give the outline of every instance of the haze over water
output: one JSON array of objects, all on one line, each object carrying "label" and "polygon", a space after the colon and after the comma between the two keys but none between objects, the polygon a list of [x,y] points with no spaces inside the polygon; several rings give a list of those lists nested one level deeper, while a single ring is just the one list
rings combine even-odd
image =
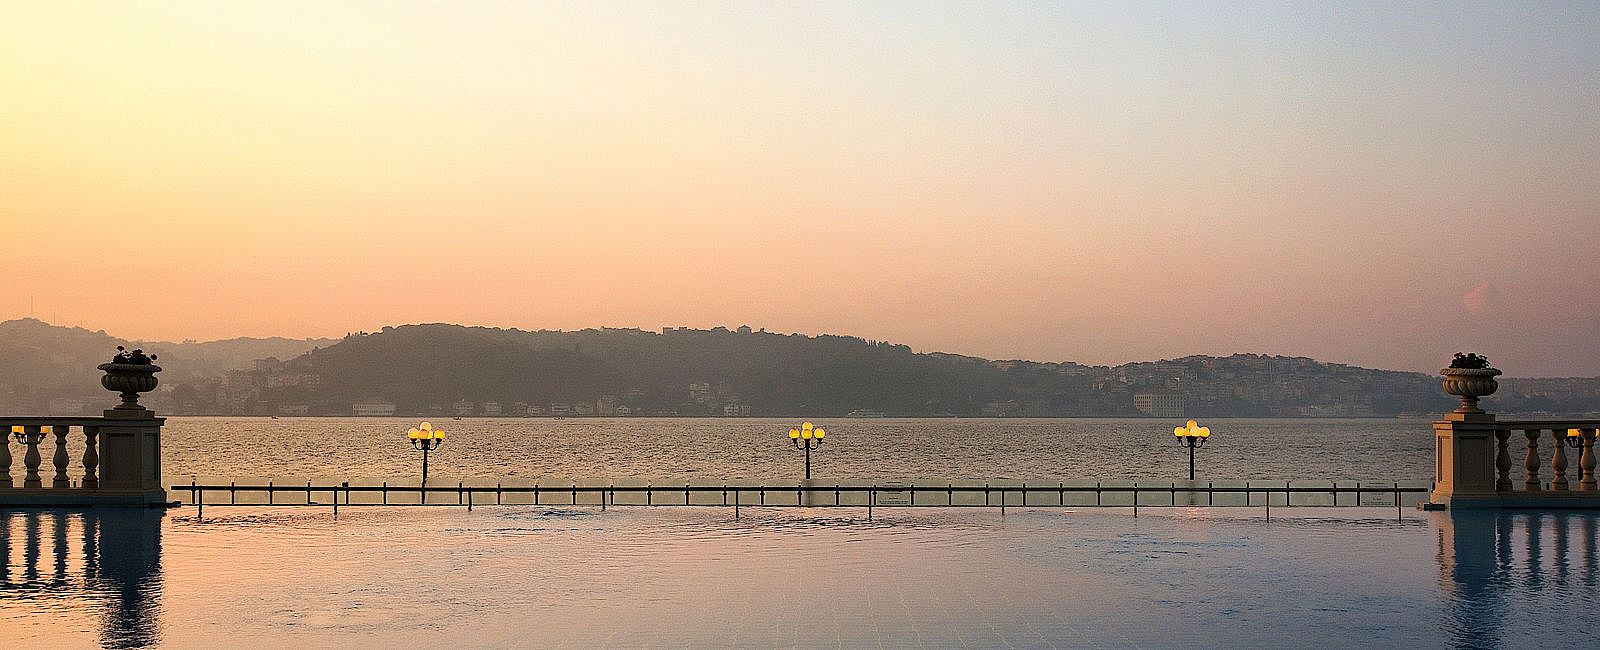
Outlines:
[{"label": "haze over water", "polygon": [[1600,7],[1587,2],[1346,4],[904,3],[710,6],[595,2],[517,3],[8,3],[0,7],[0,84],[13,89],[0,128],[0,224],[14,253],[0,259],[0,319],[31,315],[146,340],[329,336],[433,320],[526,329],[746,325],[778,332],[836,333],[988,358],[1113,364],[1197,354],[1274,353],[1370,367],[1433,372],[1456,350],[1484,352],[1511,376],[1599,375],[1600,272],[1589,243],[1600,239],[1600,123]]}]

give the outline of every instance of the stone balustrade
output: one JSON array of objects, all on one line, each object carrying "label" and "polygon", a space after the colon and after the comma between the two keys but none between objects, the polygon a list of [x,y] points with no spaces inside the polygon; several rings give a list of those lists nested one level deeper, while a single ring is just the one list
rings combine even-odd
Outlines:
[{"label": "stone balustrade", "polygon": [[164,504],[168,499],[160,483],[160,432],[164,421],[148,410],[108,410],[106,417],[0,417],[0,488],[0,505]]},{"label": "stone balustrade", "polygon": [[[1600,420],[1500,420],[1494,433],[1497,450],[1495,456],[1496,479],[1495,492],[1595,492],[1597,488],[1595,473],[1596,460],[1593,448]],[[1521,468],[1525,471],[1523,481],[1515,482],[1511,476],[1512,465],[1511,442],[1525,440],[1526,444]],[[1548,465],[1551,479],[1546,483],[1542,478],[1546,464],[1541,445],[1548,445],[1550,449]],[[1579,431],[1580,447],[1569,448],[1569,432],[1575,429]]]},{"label": "stone balustrade", "polygon": [[[1499,420],[1489,413],[1470,414],[1452,413],[1434,424],[1436,435],[1436,484],[1431,503],[1450,508],[1600,508],[1600,491],[1597,487],[1595,445],[1600,419]],[[1568,447],[1569,430],[1579,430],[1578,447]]]},{"label": "stone balustrade", "polygon": [[[1498,369],[1472,366],[1486,366],[1486,361],[1476,355],[1458,355],[1452,367],[1441,370],[1444,391],[1461,398],[1463,405],[1433,424],[1436,436],[1436,463],[1435,488],[1427,505],[1431,509],[1490,508],[1600,508],[1600,490],[1596,489],[1594,445],[1599,419],[1502,420],[1478,407],[1480,397],[1496,393]],[[1520,484],[1512,479],[1512,439],[1525,440],[1524,477]],[[1550,459],[1551,479],[1547,484],[1542,478],[1541,440],[1546,440],[1551,448]],[[1569,439],[1580,443],[1571,449],[1578,457],[1569,463]],[[1568,436],[1573,429],[1581,435]]]}]

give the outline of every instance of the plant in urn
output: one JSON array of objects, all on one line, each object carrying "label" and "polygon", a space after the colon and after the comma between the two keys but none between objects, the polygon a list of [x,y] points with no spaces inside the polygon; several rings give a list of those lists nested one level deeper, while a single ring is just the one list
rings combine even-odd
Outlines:
[{"label": "plant in urn", "polygon": [[122,401],[115,409],[120,410],[145,410],[137,401],[138,393],[152,391],[159,382],[153,374],[162,370],[159,366],[154,365],[155,355],[145,355],[140,348],[128,353],[122,346],[117,346],[118,354],[114,356],[110,363],[101,364],[96,368],[106,373],[101,379],[102,386],[108,390],[120,392]]},{"label": "plant in urn", "polygon": [[1440,371],[1444,378],[1443,387],[1446,392],[1461,398],[1462,404],[1455,412],[1462,414],[1481,414],[1485,412],[1478,407],[1478,398],[1492,394],[1497,390],[1498,384],[1494,377],[1503,373],[1498,369],[1490,368],[1486,357],[1473,353],[1458,353],[1454,355],[1451,366]]}]

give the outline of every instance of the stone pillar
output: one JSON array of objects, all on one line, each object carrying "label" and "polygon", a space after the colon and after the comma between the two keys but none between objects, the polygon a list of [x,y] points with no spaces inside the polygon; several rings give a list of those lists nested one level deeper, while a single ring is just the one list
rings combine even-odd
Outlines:
[{"label": "stone pillar", "polygon": [[84,426],[83,430],[85,437],[85,448],[82,458],[84,470],[84,475],[81,486],[86,489],[98,489],[99,483],[97,474],[99,465],[99,459],[97,449],[98,426]]},{"label": "stone pillar", "polygon": [[42,459],[38,450],[38,446],[43,435],[41,426],[33,425],[24,425],[25,446],[24,465],[25,469],[24,488],[37,488],[42,487],[42,481],[39,470]]},{"label": "stone pillar", "polygon": [[1497,446],[1496,431],[1500,429],[1492,413],[1447,413],[1444,420],[1434,422],[1436,437],[1436,486],[1431,498],[1431,502],[1452,507],[1498,507],[1496,466]]},{"label": "stone pillar", "polygon": [[1565,443],[1565,431],[1559,428],[1550,429],[1553,451],[1551,465],[1553,472],[1553,478],[1551,486],[1551,491],[1566,491],[1570,487],[1566,472],[1568,464],[1564,451]]},{"label": "stone pillar", "polygon": [[1524,467],[1527,472],[1527,477],[1524,483],[1524,491],[1534,492],[1542,490],[1542,484],[1539,478],[1540,464],[1538,450],[1538,439],[1542,430],[1537,428],[1524,429],[1524,434],[1527,440],[1527,453],[1524,463]]},{"label": "stone pillar", "polygon": [[1500,492],[1509,492],[1512,488],[1509,472],[1511,465],[1511,461],[1508,449],[1508,442],[1511,430],[1502,428],[1495,431],[1498,447],[1496,458],[1496,467],[1497,471],[1496,490]]},{"label": "stone pillar", "polygon": [[161,483],[160,450],[160,436],[164,418],[155,417],[153,411],[119,408],[104,410],[105,419],[98,430],[98,475],[99,489],[104,492],[116,491],[151,502],[166,502],[166,493]]},{"label": "stone pillar", "polygon": [[1498,386],[1494,378],[1502,372],[1492,368],[1450,368],[1441,369],[1444,392],[1461,397],[1462,406],[1434,423],[1436,435],[1436,487],[1431,496],[1432,503],[1452,508],[1499,507],[1497,488],[1498,445],[1497,432],[1500,428],[1494,416],[1478,407],[1479,398],[1494,393]]},{"label": "stone pillar", "polygon": [[67,471],[69,460],[66,448],[66,437],[70,428],[70,426],[52,426],[52,431],[56,439],[55,451],[51,459],[56,470],[52,480],[52,488],[65,488],[71,486]]}]

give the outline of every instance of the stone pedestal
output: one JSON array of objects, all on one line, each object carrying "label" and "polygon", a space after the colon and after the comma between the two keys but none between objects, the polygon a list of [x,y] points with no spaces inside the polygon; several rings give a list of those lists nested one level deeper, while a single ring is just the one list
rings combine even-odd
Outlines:
[{"label": "stone pedestal", "polygon": [[1431,498],[1432,503],[1458,507],[1484,506],[1498,503],[1499,495],[1496,490],[1496,443],[1495,432],[1500,428],[1492,414],[1453,412],[1445,415],[1445,420],[1433,422],[1436,435],[1436,485]]},{"label": "stone pedestal", "polygon": [[149,410],[120,408],[106,409],[103,413],[106,420],[99,426],[99,485],[102,492],[121,492],[131,496],[148,498],[150,502],[165,502],[167,495],[161,483],[160,450],[160,435],[164,419],[157,417]]}]

